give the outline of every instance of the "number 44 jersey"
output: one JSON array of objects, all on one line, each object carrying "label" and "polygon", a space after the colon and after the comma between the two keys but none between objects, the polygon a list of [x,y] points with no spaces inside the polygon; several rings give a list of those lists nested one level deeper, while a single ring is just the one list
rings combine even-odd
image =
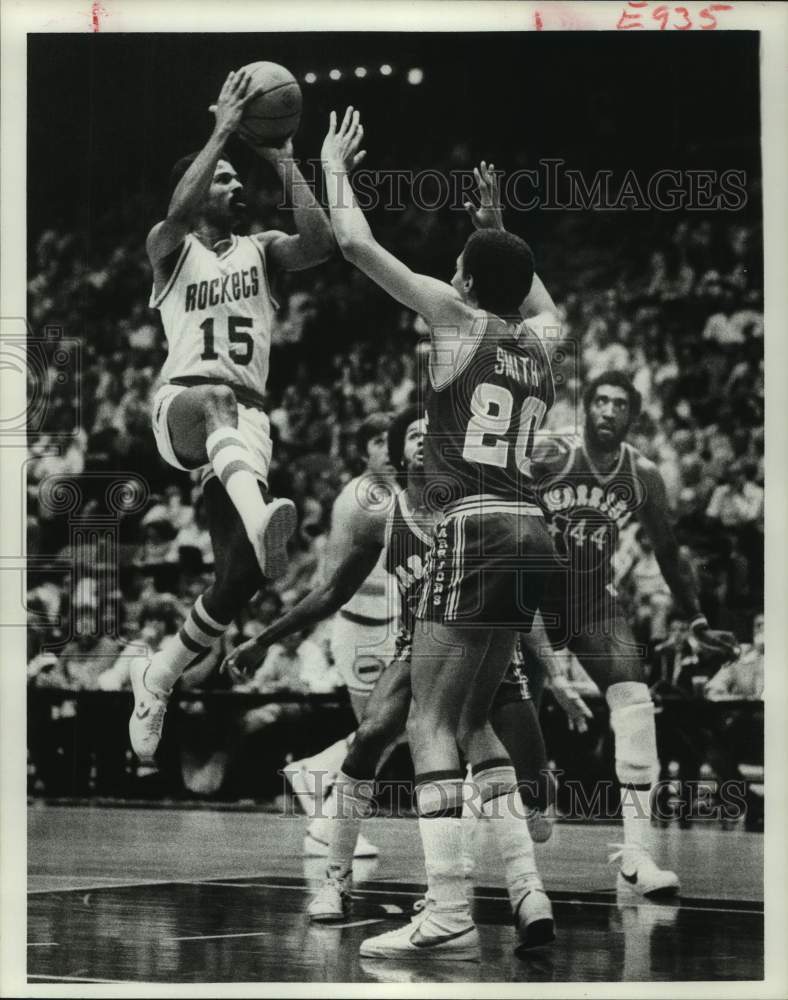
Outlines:
[{"label": "number 44 jersey", "polygon": [[555,396],[549,357],[541,340],[523,320],[508,321],[488,313],[480,313],[473,331],[466,338],[435,337],[430,358],[430,391],[427,403],[428,426],[425,441],[425,472],[433,482],[434,500],[445,506],[465,497],[481,496],[536,504],[531,463],[534,437]]},{"label": "number 44 jersey", "polygon": [[273,320],[277,305],[271,295],[263,244],[251,236],[232,236],[229,246],[223,253],[217,254],[205,247],[195,235],[188,234],[169,279],[157,295],[152,293],[149,306],[159,309],[168,345],[168,356],[162,370],[163,381],[187,377],[232,383],[263,394],[267,381]]}]

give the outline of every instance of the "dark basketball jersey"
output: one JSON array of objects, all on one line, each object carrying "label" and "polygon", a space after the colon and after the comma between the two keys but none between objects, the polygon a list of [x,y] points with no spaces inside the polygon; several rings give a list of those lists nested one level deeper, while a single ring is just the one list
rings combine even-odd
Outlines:
[{"label": "dark basketball jersey", "polygon": [[557,444],[567,449],[568,456],[561,472],[540,479],[538,487],[539,496],[558,555],[567,571],[567,583],[574,602],[592,603],[607,596],[614,596],[614,557],[618,546],[619,532],[632,518],[643,502],[643,492],[635,467],[639,454],[633,446],[622,442],[618,461],[612,470],[605,474],[596,469],[588,456],[581,435],[559,437]]},{"label": "dark basketball jersey", "polygon": [[[480,316],[475,341],[472,336],[457,346],[457,358],[432,364],[440,353],[452,354],[451,343],[435,342],[430,370],[431,388],[427,403],[427,432],[424,444],[424,466],[444,505],[465,497],[485,494],[506,500],[535,502],[530,458],[535,435],[555,396],[549,358],[539,338],[520,320],[511,323],[489,313]],[[437,384],[435,373],[439,364],[448,365],[453,374],[444,384]]]},{"label": "dark basketball jersey", "polygon": [[432,545],[432,538],[417,522],[409,506],[406,491],[397,492],[387,526],[385,568],[396,579],[400,597],[400,630],[412,634],[415,621],[415,612],[418,605],[421,584],[428,553]]}]

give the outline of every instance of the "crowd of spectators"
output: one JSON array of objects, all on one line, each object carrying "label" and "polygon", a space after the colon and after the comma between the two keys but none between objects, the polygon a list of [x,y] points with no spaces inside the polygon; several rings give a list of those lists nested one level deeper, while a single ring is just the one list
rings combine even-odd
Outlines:
[{"label": "crowd of spectators", "polygon": [[[67,689],[116,689],[126,684],[129,643],[160,645],[210,579],[213,555],[197,481],[165,464],[155,451],[149,412],[166,348],[157,314],[147,307],[151,278],[144,251],[145,215],[132,201],[94,226],[89,244],[82,234],[48,229],[35,239],[29,279],[29,319],[32,331],[31,395],[43,401],[31,423],[28,474],[28,554],[39,557],[30,573],[29,683]],[[704,607],[713,625],[733,629],[757,651],[752,625],[763,606],[764,389],[761,238],[758,219],[665,215],[629,223],[620,213],[566,213],[551,221],[550,234],[532,236],[539,267],[560,308],[565,349],[551,427],[578,425],[582,381],[612,367],[630,373],[643,398],[643,410],[629,437],[662,471],[679,539],[695,563]],[[273,340],[267,402],[274,442],[271,493],[292,497],[300,514],[289,573],[240,612],[226,642],[255,633],[309,589],[318,569],[333,499],[361,466],[354,434],[366,414],[400,409],[420,393],[427,332],[420,318],[399,307],[338,257],[313,271],[286,276],[277,292],[281,305]],[[649,648],[654,680],[679,691],[687,638],[647,541],[634,525],[623,537],[616,570],[639,638]],[[448,277],[468,227],[461,210],[383,212],[375,223],[383,241],[417,268]],[[273,648],[249,687],[262,691],[327,692],[338,687],[323,629]],[[106,482],[126,476],[143,478],[151,493],[138,511],[113,514],[115,555],[96,553],[96,565],[82,555],[82,579],[64,575],[56,560],[74,563],[73,519],[106,516]],[[744,657],[703,688],[711,694],[735,691],[760,699],[763,685],[762,643],[759,669]],[[78,509],[63,513],[41,486],[55,476],[78,483]],[[263,191],[268,226],[288,226],[284,214]],[[70,354],[64,379],[54,359],[64,344]],[[109,588],[102,558],[119,566]],[[275,711],[262,705],[256,721],[267,725]],[[216,671],[203,670],[202,683],[215,683]]]}]

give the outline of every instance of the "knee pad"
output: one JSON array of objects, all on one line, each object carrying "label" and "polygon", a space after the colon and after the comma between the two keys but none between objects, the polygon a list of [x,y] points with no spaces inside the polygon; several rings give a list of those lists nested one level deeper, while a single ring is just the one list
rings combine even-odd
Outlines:
[{"label": "knee pad", "polygon": [[609,686],[606,696],[610,710],[610,719],[615,738],[615,760],[617,777],[622,784],[650,784],[657,778],[658,763],[654,714],[654,705],[646,684],[638,682],[622,682]]}]

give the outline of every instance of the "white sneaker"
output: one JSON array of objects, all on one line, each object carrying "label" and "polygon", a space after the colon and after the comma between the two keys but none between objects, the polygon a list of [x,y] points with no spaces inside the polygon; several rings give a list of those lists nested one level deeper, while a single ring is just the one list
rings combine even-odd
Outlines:
[{"label": "white sneaker", "polygon": [[552,906],[539,878],[533,880],[514,908],[514,917],[520,943],[516,950],[516,954],[551,943],[555,938],[555,930]]},{"label": "white sneaker", "polygon": [[141,658],[135,658],[130,668],[130,677],[134,698],[134,707],[129,723],[129,735],[132,748],[142,763],[149,764],[154,763],[154,757],[160,741],[169,696],[162,691],[153,691],[146,686],[145,679],[150,665]]},{"label": "white sneaker", "polygon": [[551,838],[553,831],[553,821],[546,816],[539,808],[529,808],[526,813],[526,819],[533,843],[543,843],[547,841]]},{"label": "white sneaker", "polygon": [[362,958],[391,958],[421,960],[432,960],[435,956],[464,961],[480,961],[481,955],[478,931],[467,909],[456,912],[438,911],[429,903],[414,916],[409,923],[396,929],[367,939],[362,942],[359,953]]},{"label": "white sneaker", "polygon": [[[318,837],[308,829],[303,841],[303,852],[306,857],[328,857],[330,852],[330,843]],[[354,858],[374,858],[379,856],[379,848],[366,839],[363,835],[359,833],[354,851]]]},{"label": "white sneaker", "polygon": [[332,922],[341,920],[348,916],[352,909],[352,899],[350,892],[352,881],[351,873],[332,873],[330,869],[324,883],[309,905],[307,911],[310,920],[314,922]]},{"label": "white sneaker", "polygon": [[616,849],[609,859],[610,863],[620,862],[617,878],[617,890],[622,891],[631,891],[650,898],[677,894],[680,890],[679,878],[673,871],[660,869],[645,849],[622,844],[615,844],[610,846]]},{"label": "white sneaker", "polygon": [[293,502],[285,498],[279,498],[266,505],[262,530],[255,553],[263,575],[269,580],[276,579],[284,575],[288,567],[287,544],[297,525],[297,511]]}]

